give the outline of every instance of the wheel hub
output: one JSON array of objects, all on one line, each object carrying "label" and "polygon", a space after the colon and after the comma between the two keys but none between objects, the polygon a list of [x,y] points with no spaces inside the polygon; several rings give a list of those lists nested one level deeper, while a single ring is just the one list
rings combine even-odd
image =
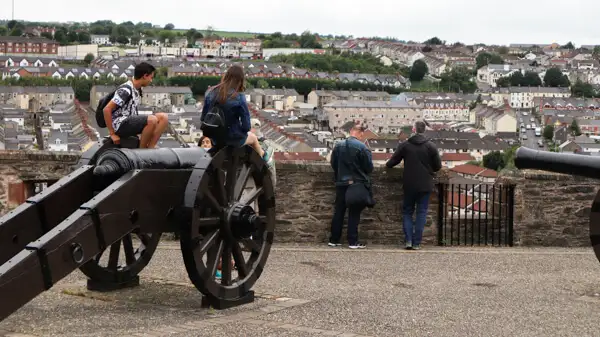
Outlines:
[{"label": "wheel hub", "polygon": [[232,233],[235,238],[247,238],[251,236],[253,232],[257,230],[261,223],[261,220],[252,207],[241,203],[236,203],[230,207],[228,214],[228,223],[230,227]]}]

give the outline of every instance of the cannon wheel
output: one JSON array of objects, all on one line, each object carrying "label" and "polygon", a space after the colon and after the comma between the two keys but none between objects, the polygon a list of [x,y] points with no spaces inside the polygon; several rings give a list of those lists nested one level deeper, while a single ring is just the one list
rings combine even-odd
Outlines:
[{"label": "cannon wheel", "polygon": [[598,261],[600,261],[600,190],[596,195],[591,208],[589,228],[590,241]]},{"label": "cannon wheel", "polygon": [[[137,285],[139,281],[138,275],[147,265],[150,261],[160,241],[161,233],[143,234],[137,233],[135,229],[133,232],[126,235],[120,240],[101,253],[97,255],[91,260],[80,267],[81,271],[92,281],[87,283],[90,290],[111,290],[132,285]],[[133,235],[137,236],[140,245],[136,244],[137,248],[134,247]],[[104,264],[101,258],[109,250],[108,259]],[[123,253],[121,255],[121,246]]]},{"label": "cannon wheel", "polygon": [[[150,261],[160,241],[161,233],[139,233],[136,229],[133,232],[126,235],[120,240],[79,268],[90,280],[88,280],[88,288],[91,290],[112,290],[124,287],[136,285],[140,282],[138,275],[147,265]],[[81,159],[77,165],[79,167],[83,165],[93,165],[96,161],[103,150],[115,147],[109,139],[105,138],[95,144],[83,154]],[[130,137],[122,140],[121,147],[128,148],[137,148],[140,140],[136,137]],[[106,263],[102,259],[107,251],[110,251]],[[138,239],[134,241],[134,236]]]},{"label": "cannon wheel", "polygon": [[[247,295],[263,271],[273,242],[275,222],[275,195],[273,183],[266,164],[252,148],[245,146],[241,148],[226,147],[217,152],[212,158],[208,155],[199,161],[190,177],[185,194],[185,206],[192,218],[187,225],[182,228],[180,242],[185,266],[191,281],[211,302],[222,303],[232,303]],[[257,204],[259,222],[255,224],[240,224],[240,214],[248,213],[248,205],[254,210]],[[216,280],[215,274],[219,261],[222,261],[222,279]],[[251,191],[247,191],[249,185],[253,187]]]}]

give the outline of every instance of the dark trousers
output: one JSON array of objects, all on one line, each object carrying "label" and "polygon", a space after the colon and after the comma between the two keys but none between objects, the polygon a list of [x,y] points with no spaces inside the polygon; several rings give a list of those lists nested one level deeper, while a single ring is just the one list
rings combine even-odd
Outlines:
[{"label": "dark trousers", "polygon": [[[336,194],[333,219],[331,225],[331,233],[329,242],[334,243],[340,243],[344,219],[347,207],[345,201],[345,196],[348,186],[336,186]],[[361,213],[364,208],[357,209],[351,207],[348,211],[348,224],[347,237],[349,245],[353,245],[358,243],[358,225],[360,221],[360,217]]]}]

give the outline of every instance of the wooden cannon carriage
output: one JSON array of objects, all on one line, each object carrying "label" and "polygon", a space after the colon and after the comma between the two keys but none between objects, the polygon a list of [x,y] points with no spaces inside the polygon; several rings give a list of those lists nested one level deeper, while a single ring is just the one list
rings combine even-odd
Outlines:
[{"label": "wooden cannon carriage", "polygon": [[[78,268],[88,277],[88,290],[107,291],[139,284],[139,274],[150,261],[163,233],[172,232],[179,234],[182,255],[190,280],[204,296],[204,302],[220,309],[251,302],[255,298],[251,288],[264,270],[273,240],[275,217],[275,192],[267,165],[251,147],[211,149],[193,148],[163,149],[137,149],[137,138],[123,140],[120,149],[106,139],[92,147],[83,154],[74,171],[0,218],[0,321],[5,318]],[[222,260],[222,278],[217,280],[214,273]]]}]

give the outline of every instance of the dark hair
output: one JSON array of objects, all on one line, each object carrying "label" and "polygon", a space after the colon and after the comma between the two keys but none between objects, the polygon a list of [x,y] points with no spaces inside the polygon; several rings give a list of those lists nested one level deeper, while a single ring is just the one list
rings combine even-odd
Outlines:
[{"label": "dark hair", "polygon": [[[199,147],[203,146],[202,145],[203,140],[208,138],[208,137],[203,135],[199,140],[197,146]],[[211,143],[212,145],[212,141],[211,139]]]},{"label": "dark hair", "polygon": [[156,71],[156,68],[152,65],[148,63],[144,62],[141,63],[136,65],[135,69],[134,70],[134,79],[140,79],[147,75],[150,75]]},{"label": "dark hair", "polygon": [[424,133],[426,129],[426,122],[422,121],[418,121],[415,123],[415,127],[416,133]]},{"label": "dark hair", "polygon": [[354,130],[361,132],[363,132],[367,130],[367,128],[366,126],[359,123],[355,123],[352,127],[351,129]]},{"label": "dark hair", "polygon": [[[236,97],[239,92],[245,91],[245,87],[244,85],[245,79],[245,75],[244,71],[242,67],[238,65],[232,65],[227,71],[222,80],[218,88],[218,100],[221,104],[225,104],[229,97]],[[231,90],[235,91],[229,96]]]}]

